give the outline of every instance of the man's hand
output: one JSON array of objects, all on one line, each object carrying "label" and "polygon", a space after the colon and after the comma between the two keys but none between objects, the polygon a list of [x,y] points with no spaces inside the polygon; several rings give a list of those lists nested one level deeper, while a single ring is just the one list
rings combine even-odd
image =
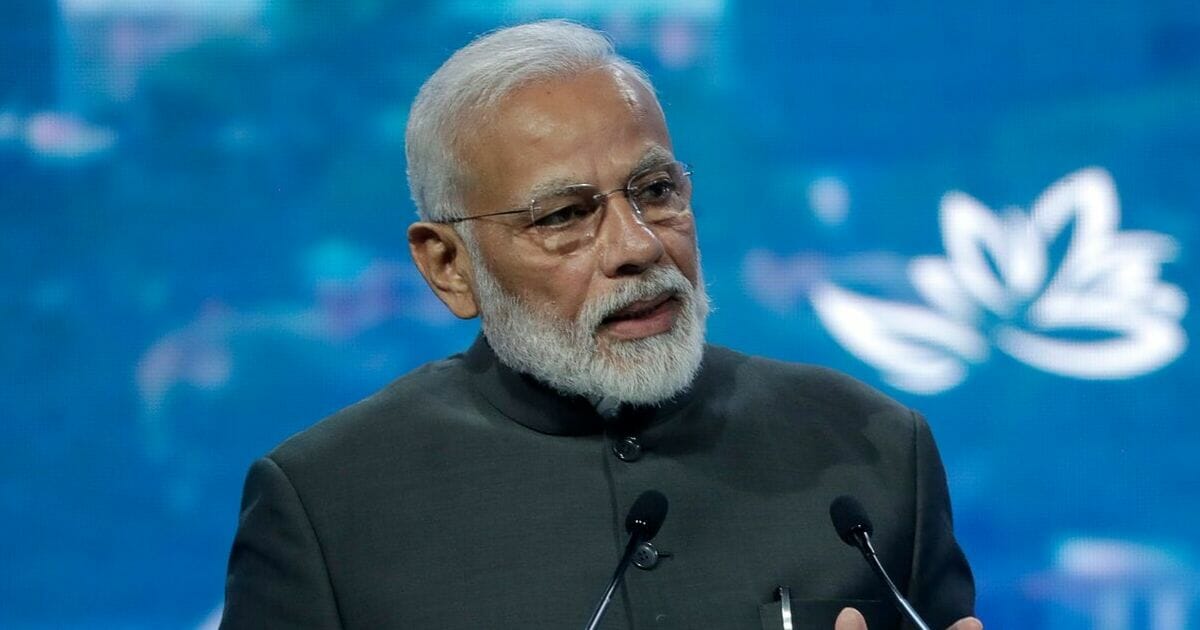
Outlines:
[{"label": "man's hand", "polygon": [[[835,622],[834,630],[868,630],[866,622],[862,615],[857,609],[851,608],[845,608],[839,614]],[[983,628],[981,621],[973,617],[968,617],[959,620],[952,625],[948,630],[982,630]]]}]

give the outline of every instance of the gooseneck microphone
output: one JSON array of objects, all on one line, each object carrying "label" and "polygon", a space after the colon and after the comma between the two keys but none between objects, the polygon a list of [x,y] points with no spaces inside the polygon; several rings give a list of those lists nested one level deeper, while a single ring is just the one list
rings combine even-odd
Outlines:
[{"label": "gooseneck microphone", "polygon": [[930,630],[929,626],[922,620],[914,608],[902,595],[888,575],[877,556],[870,539],[874,527],[862,506],[854,497],[843,495],[836,498],[830,505],[830,517],[839,536],[846,544],[858,548],[876,575],[887,587],[898,610],[920,630]]},{"label": "gooseneck microphone", "polygon": [[650,540],[657,534],[665,519],[668,509],[668,501],[663,494],[655,490],[647,490],[638,496],[628,512],[625,523],[626,530],[629,534],[629,539],[624,552],[610,581],[608,586],[593,612],[585,630],[594,630],[599,623],[612,598],[614,592],[621,582],[631,560],[639,545]]}]

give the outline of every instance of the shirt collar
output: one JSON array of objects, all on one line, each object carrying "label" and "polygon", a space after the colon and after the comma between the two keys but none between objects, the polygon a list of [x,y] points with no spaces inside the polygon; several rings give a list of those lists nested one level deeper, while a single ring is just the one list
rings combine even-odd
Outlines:
[{"label": "shirt collar", "polygon": [[[464,364],[476,389],[492,406],[509,419],[538,432],[553,435],[588,435],[602,433],[606,431],[627,434],[638,434],[651,427],[680,416],[695,400],[697,390],[702,390],[706,380],[704,367],[690,389],[658,405],[623,405],[607,420],[597,410],[597,405],[585,397],[564,395],[531,376],[513,370],[500,361],[481,333],[464,356]],[[609,402],[601,398],[601,407]]]}]

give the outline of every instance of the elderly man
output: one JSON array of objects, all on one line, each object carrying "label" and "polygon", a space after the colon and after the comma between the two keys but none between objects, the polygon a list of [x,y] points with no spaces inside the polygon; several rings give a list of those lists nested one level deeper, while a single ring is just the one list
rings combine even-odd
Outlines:
[{"label": "elderly man", "polygon": [[460,318],[482,317],[482,335],[467,352],[425,366],[282,444],[251,467],[230,562],[223,628],[558,628],[583,626],[627,541],[621,522],[635,497],[653,487],[670,499],[670,514],[652,543],[643,545],[601,628],[782,628],[786,608],[793,627],[896,628],[900,619],[867,564],[839,541],[827,518],[831,498],[856,495],[875,516],[875,547],[899,587],[934,627],[975,628],[972,577],[952,532],[944,472],[923,418],[851,378],[821,368],[775,362],[703,344],[708,301],[698,261],[690,168],[675,157],[662,111],[644,74],[614,52],[604,36],[576,24],[552,20],[499,30],[458,51],[424,84],[412,108],[407,135],[410,186],[422,219],[407,232],[412,256],[433,291]]}]

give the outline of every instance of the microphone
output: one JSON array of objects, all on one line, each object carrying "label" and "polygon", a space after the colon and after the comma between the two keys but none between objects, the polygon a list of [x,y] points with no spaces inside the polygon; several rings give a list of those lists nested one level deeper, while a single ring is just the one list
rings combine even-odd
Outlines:
[{"label": "microphone", "polygon": [[843,495],[836,498],[830,505],[830,517],[839,536],[845,543],[858,549],[871,567],[876,575],[887,587],[898,610],[914,624],[918,630],[930,630],[929,626],[920,617],[914,608],[902,595],[888,575],[877,556],[870,539],[874,527],[862,506],[854,497]]},{"label": "microphone", "polygon": [[610,581],[608,586],[593,612],[585,630],[595,630],[610,602],[615,589],[619,586],[637,548],[641,544],[650,540],[657,534],[665,519],[668,509],[668,501],[663,494],[655,490],[647,490],[638,496],[628,512],[625,523],[625,527],[630,536],[624,552]]}]

